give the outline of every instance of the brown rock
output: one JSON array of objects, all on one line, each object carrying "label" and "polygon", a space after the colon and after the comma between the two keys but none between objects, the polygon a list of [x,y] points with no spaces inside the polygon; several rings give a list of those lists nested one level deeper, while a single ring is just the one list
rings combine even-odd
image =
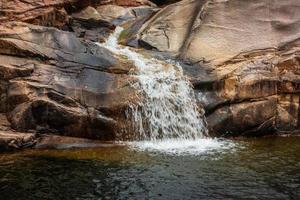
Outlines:
[{"label": "brown rock", "polygon": [[62,27],[68,20],[68,16],[63,6],[69,6],[77,2],[79,0],[50,0],[46,1],[38,0],[35,1],[31,0],[27,1],[17,0],[1,0],[0,11],[1,13],[0,18],[0,22],[17,21],[21,21],[36,24],[38,25]]},{"label": "brown rock", "polygon": [[80,11],[73,14],[69,24],[68,25],[75,33],[77,37],[83,38],[94,42],[104,42],[109,36],[113,31],[115,27],[112,23],[109,22],[104,20],[96,9],[90,6],[89,6],[84,9]]},{"label": "brown rock", "polygon": [[[203,59],[214,64],[219,64],[232,59],[236,56],[244,53],[264,49],[279,48],[296,40],[300,37],[300,27],[296,25],[300,20],[299,1],[295,0],[281,1],[279,0],[271,4],[267,1],[250,1],[232,0],[219,2],[215,0],[211,1],[203,0],[184,0],[163,9],[152,18],[144,27],[140,36],[141,40],[162,51],[168,51],[173,52],[196,62]],[[288,8],[292,12],[285,12]]]},{"label": "brown rock", "polygon": [[242,134],[246,135],[267,134],[274,130],[279,132],[284,131],[294,131],[300,129],[299,120],[299,87],[300,51],[299,47],[300,29],[300,2],[296,0],[278,1],[254,1],[231,0],[226,1],[210,0],[184,0],[165,7],[149,20],[138,32],[139,44],[178,56],[189,65],[184,66],[184,70],[194,85],[196,94],[200,103],[205,107],[209,126],[218,135],[237,135]]},{"label": "brown rock", "polygon": [[145,6],[143,5],[152,6],[156,6],[152,2],[145,0],[97,0],[93,1],[89,0],[85,1],[79,0],[46,0],[48,1],[40,0],[25,0],[27,1],[19,0],[1,0],[0,5],[0,22],[2,23],[12,21],[20,21],[35,24],[35,25],[50,26],[61,28],[69,22],[69,17],[66,10],[73,12],[85,7],[90,6],[96,6],[106,4],[113,4],[123,6]]},{"label": "brown rock", "polygon": [[1,151],[17,149],[28,148],[34,146],[36,143],[36,136],[33,134],[25,133],[7,132],[8,131],[4,132],[0,131],[0,149]]},{"label": "brown rock", "polygon": [[82,10],[78,12],[72,14],[72,18],[70,21],[69,25],[76,34],[78,38],[79,37],[96,42],[104,42],[109,36],[113,31],[116,26],[127,23],[139,20],[138,19],[148,17],[159,9],[147,6],[131,7],[124,7],[116,5],[102,5],[95,8],[90,6],[89,6]]},{"label": "brown rock", "polygon": [[[115,26],[126,22],[129,27],[121,34],[121,41],[132,46],[140,45],[166,53],[182,59],[185,73],[194,85],[199,104],[204,105],[210,130],[217,135],[259,135],[273,132],[292,132],[300,130],[299,106],[300,98],[300,60],[299,37],[300,5],[298,0],[279,1],[255,0],[250,1],[234,0],[221,1],[217,0],[184,0],[166,7],[149,19],[155,11],[148,1],[120,1],[116,0],[94,1],[62,0],[38,1],[13,1],[1,1],[0,32],[0,111],[7,116],[10,124],[2,127],[3,131],[10,131],[11,126],[19,131],[28,131],[111,140],[118,138],[121,129],[127,125],[124,111],[129,103],[137,99],[135,92],[129,85],[130,77],[126,74],[133,66],[125,60],[115,56],[110,52],[88,42],[80,41],[78,37],[94,41],[104,40]],[[62,27],[66,24],[75,34],[55,29],[15,22],[5,23],[12,20],[23,21],[40,25]],[[12,146],[22,146],[22,142],[11,142]],[[127,6],[142,6],[137,8],[127,8]],[[68,17],[67,11],[72,14],[72,19]],[[14,134],[11,138],[18,138]]]},{"label": "brown rock", "polygon": [[21,149],[24,148],[32,147],[36,144],[37,140],[37,135],[30,133],[23,133],[17,132],[11,129],[10,124],[7,118],[4,114],[0,114],[0,151],[7,150]]},{"label": "brown rock", "polygon": [[[3,109],[7,114],[13,128],[20,131],[34,130],[38,132],[56,133],[71,136],[111,140],[115,139],[124,119],[123,112],[130,101],[134,100],[135,92],[128,86],[129,77],[127,73],[132,66],[130,63],[114,56],[107,50],[93,44],[82,42],[71,33],[66,32],[55,29],[14,22],[0,27],[0,55],[1,64],[0,73],[6,82],[5,97],[2,103]],[[24,56],[28,58],[19,58]]]},{"label": "brown rock", "polygon": [[95,7],[97,8],[90,7],[90,6],[84,9],[77,13],[75,13],[71,16],[75,19],[86,20],[91,20],[107,22],[115,25],[119,25],[125,22],[136,20],[138,18],[146,16],[152,14],[157,11],[159,10],[159,9],[147,6],[130,7],[126,7],[115,5],[102,5],[100,6]]},{"label": "brown rock", "polygon": [[142,6],[144,5],[151,6],[155,7],[156,5],[150,1],[148,0],[113,0],[114,2],[114,4],[121,6],[129,6],[133,7],[138,6]]}]

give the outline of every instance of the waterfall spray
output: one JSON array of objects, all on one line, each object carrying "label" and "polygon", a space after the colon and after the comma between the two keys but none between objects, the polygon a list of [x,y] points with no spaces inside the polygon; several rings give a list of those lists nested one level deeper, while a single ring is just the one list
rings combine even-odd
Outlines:
[{"label": "waterfall spray", "polygon": [[131,139],[136,140],[148,140],[153,141],[171,139],[179,139],[192,140],[202,138],[207,134],[206,124],[203,109],[198,108],[192,86],[188,80],[183,74],[182,67],[178,63],[170,61],[165,62],[152,58],[148,58],[132,50],[128,47],[125,47],[118,44],[118,40],[123,28],[117,27],[114,33],[110,36],[106,42],[98,45],[110,50],[116,54],[124,56],[133,62],[137,69],[132,75],[137,81],[131,85],[140,93],[142,100],[138,103],[130,106],[127,112],[127,116],[132,125],[134,132]]}]

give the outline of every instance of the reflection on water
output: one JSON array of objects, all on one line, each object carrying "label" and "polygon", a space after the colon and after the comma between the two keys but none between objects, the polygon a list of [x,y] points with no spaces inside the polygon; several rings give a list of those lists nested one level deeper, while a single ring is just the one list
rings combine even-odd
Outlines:
[{"label": "reflection on water", "polygon": [[242,199],[300,199],[300,137],[292,137],[282,138],[271,137],[259,139],[251,139],[235,142],[234,151],[227,148],[217,151],[211,149],[198,155],[177,155],[154,152],[145,152],[133,150],[125,147],[118,147],[97,149],[67,150],[33,150],[15,153],[0,154],[0,200],[11,200],[70,199],[75,200],[118,199]]}]

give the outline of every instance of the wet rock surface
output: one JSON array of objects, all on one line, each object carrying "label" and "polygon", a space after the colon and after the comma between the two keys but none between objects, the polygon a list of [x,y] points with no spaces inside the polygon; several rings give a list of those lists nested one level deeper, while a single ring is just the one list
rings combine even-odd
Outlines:
[{"label": "wet rock surface", "polygon": [[205,107],[208,122],[211,132],[219,136],[238,135],[260,135],[264,133],[285,132],[299,130],[299,92],[298,88],[299,76],[299,40],[300,18],[299,1],[294,0],[269,2],[270,1],[247,1],[231,0],[227,1],[207,0],[184,0],[165,7],[149,20],[139,31],[138,39],[141,46],[145,45],[159,51],[166,52],[182,60],[187,64],[184,68],[185,72],[190,78],[193,84],[200,104]]}]

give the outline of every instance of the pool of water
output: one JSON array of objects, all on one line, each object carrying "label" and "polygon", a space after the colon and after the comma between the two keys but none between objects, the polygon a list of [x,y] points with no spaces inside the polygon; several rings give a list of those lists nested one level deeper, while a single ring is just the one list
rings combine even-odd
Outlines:
[{"label": "pool of water", "polygon": [[[222,142],[221,146],[214,143],[204,150],[185,153],[175,150],[167,151],[163,148],[153,148],[153,144],[142,145],[145,149],[135,144],[133,148],[128,146],[119,146],[103,148],[63,150],[29,150],[12,153],[0,153],[0,200],[38,200],[51,199],[56,200],[60,199],[69,200],[128,199],[213,199],[276,199],[280,200],[287,199],[300,199],[300,137],[268,137],[268,138],[236,140],[231,142]],[[166,143],[159,146],[166,147]]]}]

